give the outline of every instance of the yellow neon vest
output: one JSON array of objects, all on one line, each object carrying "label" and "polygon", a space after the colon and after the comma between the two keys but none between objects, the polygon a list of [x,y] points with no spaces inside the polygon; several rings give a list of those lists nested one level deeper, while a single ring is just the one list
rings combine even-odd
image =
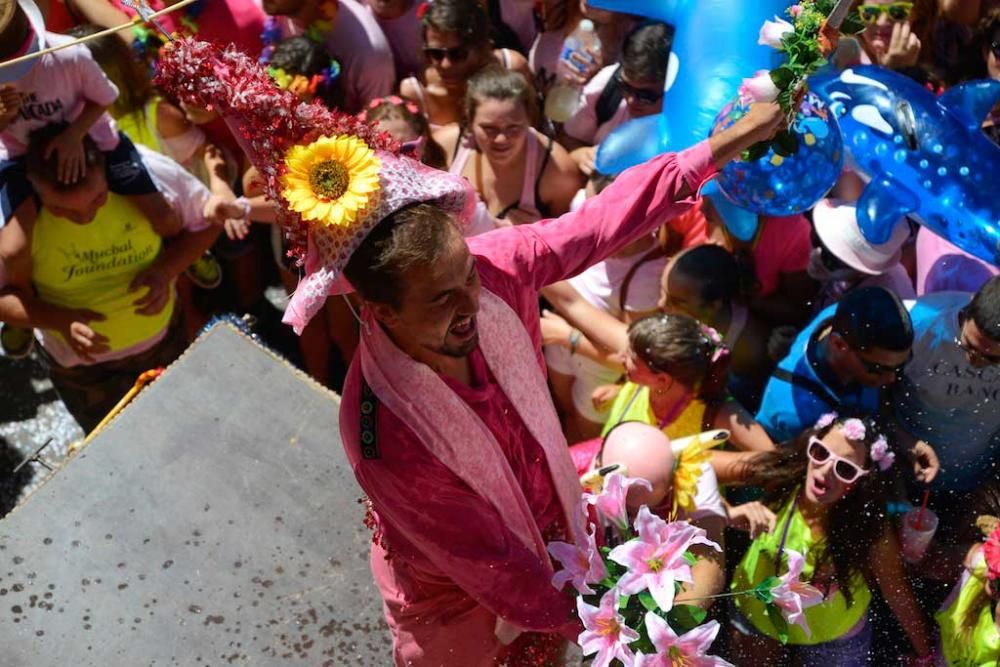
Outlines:
[{"label": "yellow neon vest", "polygon": [[[628,381],[622,388],[615,399],[609,412],[608,418],[602,430],[601,437],[605,436],[614,426],[623,421],[637,421],[657,427],[658,422],[650,406],[649,397],[649,388]],[[667,436],[674,439],[695,435],[704,431],[703,422],[706,405],[701,400],[695,399],[688,404],[680,415],[662,429]]]},{"label": "yellow neon vest", "polygon": [[1000,634],[992,613],[993,601],[987,598],[976,617],[976,624],[967,630],[963,627],[969,606],[982,600],[981,594],[985,588],[986,564],[980,553],[973,571],[962,584],[953,601],[934,615],[940,629],[943,654],[949,665],[964,667],[983,666],[996,667],[1000,653]]},{"label": "yellow neon vest", "polygon": [[156,116],[160,98],[155,96],[146,105],[142,112],[137,111],[114,117],[120,130],[126,134],[135,144],[140,144],[156,152],[165,153],[157,129]]},{"label": "yellow neon vest", "polygon": [[[805,610],[805,616],[811,631],[811,637],[807,637],[801,628],[789,623],[788,643],[792,645],[814,645],[841,638],[857,625],[866,614],[871,598],[870,591],[861,574],[856,574],[851,583],[853,603],[848,607],[846,597],[838,590],[834,591],[821,603]],[[777,574],[774,563],[784,527],[797,491],[782,509],[777,518],[775,532],[762,534],[755,539],[735,570],[731,590],[736,591],[748,590],[771,575],[783,575],[787,570],[785,564]],[[818,543],[797,508],[788,529],[785,547],[803,554],[806,560],[800,580],[809,581],[814,575],[816,558],[819,553]],[[778,638],[776,630],[768,617],[763,603],[750,596],[738,596],[732,599],[739,610],[758,631],[774,639]]]},{"label": "yellow neon vest", "polygon": [[90,322],[92,330],[108,337],[111,351],[122,350],[146,341],[160,333],[169,325],[174,309],[174,296],[172,288],[168,303],[158,314],[151,316],[136,315],[133,302],[146,293],[146,287],[134,292],[127,291],[131,281],[142,270],[150,266],[161,252],[162,240],[145,217],[122,196],[110,192],[107,201],[91,224],[79,224],[56,216],[43,207],[36,220],[32,236],[32,269],[33,283],[40,299],[55,306],[90,309],[105,315],[106,320]]}]

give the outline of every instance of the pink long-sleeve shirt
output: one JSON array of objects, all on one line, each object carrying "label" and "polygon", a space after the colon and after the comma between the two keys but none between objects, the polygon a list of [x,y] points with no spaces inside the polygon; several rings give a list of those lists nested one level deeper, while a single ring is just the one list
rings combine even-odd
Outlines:
[{"label": "pink long-sleeve shirt", "polygon": [[[573,598],[551,587],[552,569],[508,529],[501,513],[431,454],[409,427],[382,405],[377,414],[378,458],[363,459],[360,444],[360,405],[363,380],[359,362],[354,361],[346,379],[340,417],[342,440],[357,479],[373,505],[382,539],[373,547],[372,568],[386,604],[386,616],[393,633],[397,665],[489,665],[501,648],[494,632],[497,617],[531,631],[552,632],[566,629],[572,618]],[[700,186],[716,172],[707,141],[681,153],[663,155],[625,172],[599,196],[588,200],[578,211],[530,225],[503,228],[466,240],[476,259],[483,287],[504,300],[517,314],[533,341],[540,371],[544,374],[537,294],[541,287],[573,276],[625,247],[694,203]],[[492,375],[478,349],[471,354],[473,386],[443,379],[491,430],[522,490],[543,535],[549,540],[565,519],[542,450]]]}]

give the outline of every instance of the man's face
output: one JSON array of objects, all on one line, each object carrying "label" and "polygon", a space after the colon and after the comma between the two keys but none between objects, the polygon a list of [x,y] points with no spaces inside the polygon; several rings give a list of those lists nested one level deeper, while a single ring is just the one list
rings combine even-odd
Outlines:
[{"label": "man's face", "polygon": [[265,12],[270,15],[275,16],[285,16],[297,14],[303,7],[307,0],[262,0],[262,5]]},{"label": "man's face", "polygon": [[976,324],[973,318],[964,316],[960,319],[961,327],[955,341],[965,353],[968,363],[975,368],[982,368],[992,365],[1000,364],[1000,343],[989,338]]},{"label": "man's face", "polygon": [[633,118],[638,118],[657,114],[661,112],[663,107],[664,81],[652,79],[636,78],[630,75],[623,69],[618,72],[617,84],[626,103],[629,115]]},{"label": "man's face", "polygon": [[866,387],[875,388],[883,387],[894,383],[912,357],[912,350],[899,351],[889,350],[877,347],[861,350],[850,347],[846,342],[841,339],[846,348],[845,363],[853,381]]},{"label": "man's face", "polygon": [[684,314],[704,322],[713,322],[722,306],[720,301],[710,302],[704,301],[701,295],[703,285],[694,278],[676,269],[672,261],[663,273],[661,281],[661,293],[658,306],[663,312]]},{"label": "man's face", "polygon": [[42,206],[55,216],[67,219],[77,224],[84,225],[93,221],[101,207],[106,203],[108,196],[108,187],[103,167],[91,165],[88,169],[84,179],[68,190],[60,190],[47,183],[33,179],[32,184],[42,203]]},{"label": "man's face", "polygon": [[403,278],[402,306],[397,310],[381,304],[374,306],[376,316],[390,331],[398,345],[412,356],[437,355],[459,358],[467,355],[478,345],[477,315],[479,308],[480,280],[475,261],[459,232],[455,229],[441,257],[433,265],[413,268]]}]

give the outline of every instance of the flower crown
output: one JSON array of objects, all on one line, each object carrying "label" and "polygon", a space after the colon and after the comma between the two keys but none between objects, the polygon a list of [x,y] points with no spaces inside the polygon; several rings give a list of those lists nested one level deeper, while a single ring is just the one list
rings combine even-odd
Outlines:
[{"label": "flower crown", "polygon": [[390,95],[388,96],[375,98],[370,101],[367,107],[367,111],[361,114],[366,114],[368,111],[373,110],[385,104],[389,104],[395,107],[404,107],[411,115],[420,115],[420,110],[416,103],[411,100],[404,99],[396,95]]},{"label": "flower crown", "polygon": [[[886,471],[894,464],[895,454],[890,450],[887,439],[883,434],[879,434],[871,445],[869,453],[872,460],[878,464],[880,470]],[[857,418],[848,418],[840,426],[842,434],[849,440],[862,441],[866,438],[867,431],[863,421]],[[838,419],[838,413],[830,412],[821,416],[814,426],[817,431],[827,428]]]},{"label": "flower crown", "polygon": [[265,195],[277,204],[278,223],[285,229],[293,253],[305,271],[283,317],[299,334],[331,295],[352,291],[342,272],[349,259],[379,221],[403,207],[416,202],[430,202],[465,226],[472,220],[477,199],[468,181],[400,156],[400,145],[391,136],[356,116],[327,108],[318,102],[304,103],[288,89],[282,89],[257,61],[231,47],[224,50],[205,42],[187,38],[176,41],[161,57],[156,84],[183,103],[216,108],[249,159],[259,171]]}]

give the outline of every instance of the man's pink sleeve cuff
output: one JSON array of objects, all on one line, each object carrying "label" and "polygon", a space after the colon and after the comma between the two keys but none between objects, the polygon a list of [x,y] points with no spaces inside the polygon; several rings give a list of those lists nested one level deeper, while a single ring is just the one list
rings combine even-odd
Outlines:
[{"label": "man's pink sleeve cuff", "polygon": [[697,194],[703,185],[718,173],[708,140],[707,139],[677,154],[677,162],[685,182]]}]

